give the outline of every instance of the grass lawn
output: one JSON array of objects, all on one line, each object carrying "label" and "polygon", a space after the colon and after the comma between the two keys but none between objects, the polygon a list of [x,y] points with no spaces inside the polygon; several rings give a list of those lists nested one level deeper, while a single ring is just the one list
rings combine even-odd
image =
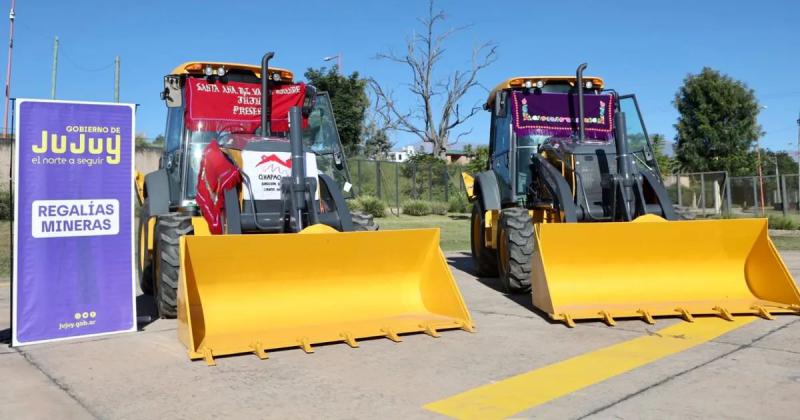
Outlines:
[{"label": "grass lawn", "polygon": [[441,239],[440,243],[441,247],[444,251],[457,251],[470,249],[470,214],[451,214],[446,216],[433,215],[425,216],[414,216],[402,215],[398,217],[390,215],[386,217],[375,219],[382,230],[425,228],[437,227],[440,228]]},{"label": "grass lawn", "polygon": [[773,236],[771,238],[776,247],[780,250],[785,251],[800,251],[800,237],[785,237]]},{"label": "grass lawn", "polygon": [[[456,215],[440,216],[433,215],[427,216],[413,216],[403,215],[399,217],[391,216],[375,219],[382,229],[405,229],[439,227],[441,231],[441,246],[444,251],[470,250],[469,224],[470,220],[470,214],[454,214]],[[791,251],[800,251],[800,237],[771,237],[778,250]]]}]

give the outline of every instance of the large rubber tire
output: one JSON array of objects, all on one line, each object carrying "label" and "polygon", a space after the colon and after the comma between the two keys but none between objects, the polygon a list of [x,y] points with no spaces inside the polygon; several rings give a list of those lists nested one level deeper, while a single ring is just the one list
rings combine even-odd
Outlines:
[{"label": "large rubber tire", "polygon": [[193,235],[193,228],[191,216],[182,215],[177,213],[173,213],[158,217],[155,229],[155,238],[158,242],[157,248],[156,277],[156,303],[160,318],[175,318],[177,314],[177,300],[178,278],[180,266],[179,243],[180,236]]},{"label": "large rubber tire", "polygon": [[509,293],[522,293],[529,292],[531,288],[531,264],[534,247],[533,225],[527,209],[514,207],[501,210],[499,225],[497,260],[498,268],[498,276],[503,287]]},{"label": "large rubber tire", "polygon": [[471,220],[471,247],[473,264],[478,275],[482,277],[493,277],[498,275],[496,251],[486,247],[485,242],[484,212],[480,204],[477,202],[473,204]]},{"label": "large rubber tire", "polygon": [[379,225],[374,221],[374,217],[370,214],[365,213],[356,211],[351,211],[351,217],[354,229],[354,231],[375,231],[379,230]]},{"label": "large rubber tire", "polygon": [[152,254],[147,250],[145,245],[148,240],[147,235],[148,218],[146,212],[148,206],[149,200],[145,199],[140,209],[140,215],[138,222],[137,238],[135,259],[137,277],[141,289],[144,294],[152,296],[154,294]]}]

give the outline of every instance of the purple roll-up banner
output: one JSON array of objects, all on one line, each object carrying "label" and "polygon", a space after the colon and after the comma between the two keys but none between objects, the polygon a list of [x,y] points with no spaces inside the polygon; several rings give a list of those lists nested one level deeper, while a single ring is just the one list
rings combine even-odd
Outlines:
[{"label": "purple roll-up banner", "polygon": [[136,331],[135,300],[136,296],[133,251],[133,189],[135,105],[129,104],[17,99],[15,109],[16,150],[14,160],[14,226],[12,292],[12,346],[112,333]]}]

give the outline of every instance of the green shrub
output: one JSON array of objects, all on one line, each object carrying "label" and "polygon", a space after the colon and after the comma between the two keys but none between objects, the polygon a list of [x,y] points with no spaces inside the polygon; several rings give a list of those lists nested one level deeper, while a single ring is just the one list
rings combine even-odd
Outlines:
[{"label": "green shrub", "polygon": [[448,203],[448,211],[451,213],[466,213],[470,211],[470,204],[465,194],[457,194],[451,197]]},{"label": "green shrub", "polygon": [[435,201],[434,202],[430,202],[430,209],[432,214],[439,215],[446,215],[448,211],[449,207],[449,203],[445,202]]},{"label": "green shrub", "polygon": [[363,195],[358,197],[355,201],[358,202],[359,210],[365,213],[370,214],[375,217],[386,217],[386,207],[385,203],[381,200],[373,196]]},{"label": "green shrub", "polygon": [[768,223],[770,229],[785,230],[797,230],[800,225],[795,221],[791,218],[780,216],[770,216]]},{"label": "green shrub", "polygon": [[403,214],[415,216],[423,216],[431,214],[431,206],[429,202],[424,200],[407,200],[403,205]]},{"label": "green shrub", "polygon": [[357,198],[355,199],[347,200],[347,204],[349,209],[352,211],[362,211],[363,207],[361,201]]}]

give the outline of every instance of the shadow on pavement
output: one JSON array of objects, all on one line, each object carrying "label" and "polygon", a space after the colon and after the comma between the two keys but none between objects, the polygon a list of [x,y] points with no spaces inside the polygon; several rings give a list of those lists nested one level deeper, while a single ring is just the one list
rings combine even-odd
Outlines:
[{"label": "shadow on pavement", "polygon": [[146,294],[141,294],[136,297],[137,330],[142,331],[147,326],[158,319],[159,319],[154,297]]},{"label": "shadow on pavement", "polygon": [[470,253],[464,252],[459,254],[447,256],[447,261],[452,267],[468,273],[476,277],[476,280],[488,288],[502,295],[511,301],[538,315],[550,324],[563,324],[559,321],[553,320],[544,312],[533,306],[531,294],[527,293],[519,294],[510,294],[505,292],[498,278],[494,277],[480,277],[475,270]]},{"label": "shadow on pavement", "polygon": [[10,345],[11,341],[11,329],[7,328],[5,329],[0,330],[0,344],[3,344]]}]

